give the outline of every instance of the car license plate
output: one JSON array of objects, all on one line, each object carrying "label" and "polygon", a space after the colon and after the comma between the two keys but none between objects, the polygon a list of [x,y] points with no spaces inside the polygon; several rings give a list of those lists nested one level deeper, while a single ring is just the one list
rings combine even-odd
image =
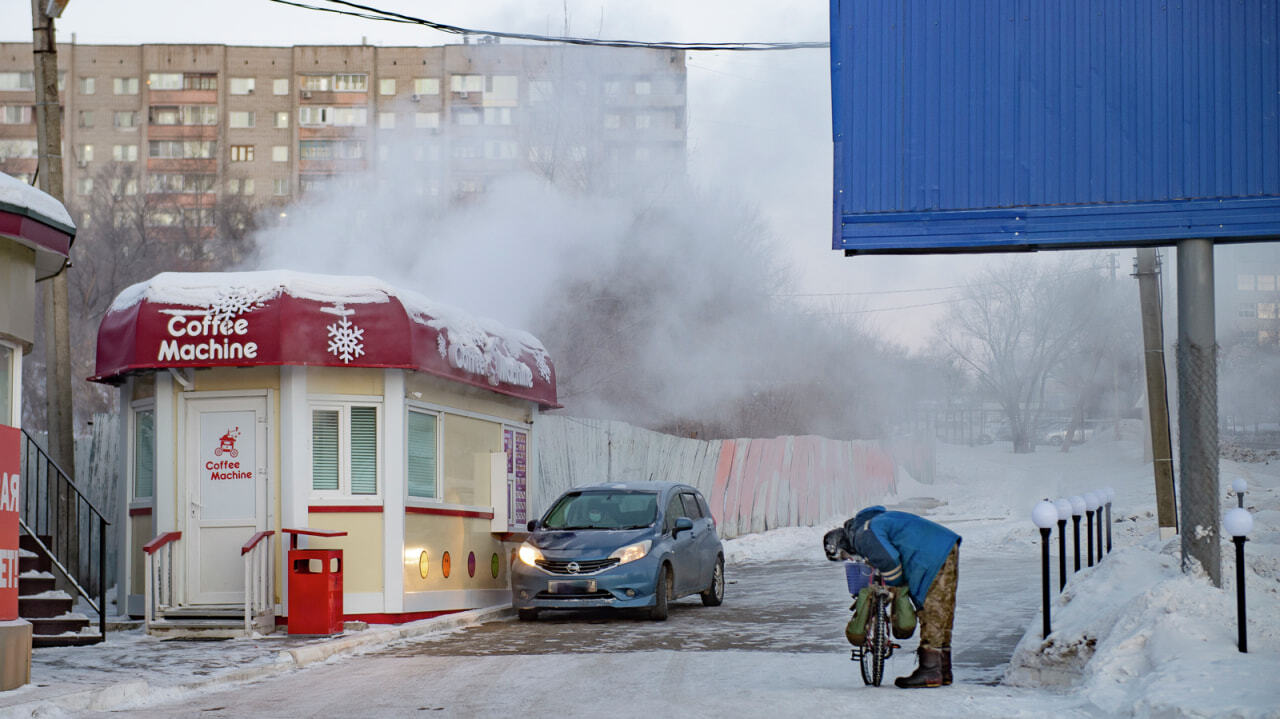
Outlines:
[{"label": "car license plate", "polygon": [[566,594],[570,595],[592,593],[596,592],[597,588],[597,584],[595,580],[577,580],[575,581],[549,581],[547,591],[552,594]]}]

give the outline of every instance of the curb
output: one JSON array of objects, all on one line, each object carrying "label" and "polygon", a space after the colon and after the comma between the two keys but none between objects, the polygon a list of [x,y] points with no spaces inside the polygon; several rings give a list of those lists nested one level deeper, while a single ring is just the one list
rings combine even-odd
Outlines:
[{"label": "curb", "polygon": [[336,657],[354,654],[360,650],[377,648],[398,640],[446,632],[512,617],[514,612],[509,604],[505,604],[449,614],[399,625],[394,625],[279,652],[273,663],[232,670],[196,681],[170,686],[153,686],[144,680],[129,680],[106,686],[72,692],[62,696],[0,707],[0,717],[25,717],[36,716],[47,710],[80,711],[102,711],[120,708],[142,697],[153,699],[167,696],[176,699],[186,693],[271,677],[301,668]]}]

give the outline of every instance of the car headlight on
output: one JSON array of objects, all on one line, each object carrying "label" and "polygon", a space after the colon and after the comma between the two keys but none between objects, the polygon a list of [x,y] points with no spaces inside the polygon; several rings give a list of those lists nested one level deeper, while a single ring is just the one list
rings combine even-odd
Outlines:
[{"label": "car headlight on", "polygon": [[543,559],[543,554],[538,548],[524,541],[518,549],[518,555],[521,561],[529,566],[536,566],[535,561]]},{"label": "car headlight on", "polygon": [[646,556],[652,545],[652,540],[646,540],[622,547],[610,554],[609,558],[617,559],[619,564],[624,564],[641,559]]}]

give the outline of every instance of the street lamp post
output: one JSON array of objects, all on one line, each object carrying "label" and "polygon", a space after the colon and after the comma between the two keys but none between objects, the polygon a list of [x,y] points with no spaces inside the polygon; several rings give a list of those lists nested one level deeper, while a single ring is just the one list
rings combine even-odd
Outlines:
[{"label": "street lamp post", "polygon": [[1051,631],[1050,614],[1050,597],[1049,538],[1052,525],[1056,522],[1058,515],[1057,509],[1052,502],[1045,500],[1040,502],[1033,508],[1032,517],[1033,522],[1039,529],[1042,542],[1042,593],[1043,615],[1043,637],[1047,639]]},{"label": "street lamp post", "polygon": [[1086,507],[1084,499],[1080,495],[1076,495],[1069,498],[1072,508],[1072,517],[1074,533],[1074,572],[1078,572],[1081,568],[1080,549],[1080,526],[1081,516],[1085,511]]},{"label": "street lamp post", "polygon": [[1083,497],[1085,502],[1086,512],[1087,534],[1087,558],[1088,566],[1092,567],[1094,563],[1094,538],[1093,534],[1094,524],[1094,515],[1099,505],[1096,493],[1092,492],[1087,492]]},{"label": "street lamp post", "polygon": [[1241,653],[1247,653],[1245,584],[1244,563],[1244,544],[1247,540],[1247,534],[1251,531],[1253,521],[1249,511],[1241,507],[1227,511],[1224,521],[1224,528],[1232,537],[1235,547],[1238,630],[1238,648]]},{"label": "street lamp post", "polygon": [[1247,483],[1245,479],[1242,478],[1238,478],[1232,481],[1232,490],[1237,495],[1238,505],[1239,509],[1244,507],[1244,495],[1247,490]]},{"label": "street lamp post", "polygon": [[1059,548],[1059,586],[1060,592],[1065,588],[1066,578],[1066,524],[1072,513],[1072,506],[1069,500],[1061,498],[1053,502],[1057,513],[1057,517]]}]

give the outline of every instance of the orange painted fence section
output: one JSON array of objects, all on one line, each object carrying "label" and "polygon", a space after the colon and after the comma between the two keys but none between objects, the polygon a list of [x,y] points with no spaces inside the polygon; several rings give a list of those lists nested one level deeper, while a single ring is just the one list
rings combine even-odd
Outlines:
[{"label": "orange painted fence section", "polygon": [[910,476],[921,482],[933,481],[933,445],[929,439],[902,438],[891,441],[843,441],[810,436],[704,441],[659,434],[621,423],[543,415],[537,425],[539,474],[533,497],[533,510],[540,514],[558,494],[572,487],[601,482],[655,479],[679,481],[698,487],[710,504],[722,536],[728,538],[785,526],[811,526],[847,517],[860,508],[895,493],[899,476]]}]

